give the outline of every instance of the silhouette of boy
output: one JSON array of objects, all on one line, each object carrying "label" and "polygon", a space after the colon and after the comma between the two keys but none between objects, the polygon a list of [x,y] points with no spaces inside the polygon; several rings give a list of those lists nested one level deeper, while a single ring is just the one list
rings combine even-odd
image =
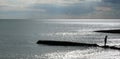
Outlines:
[{"label": "silhouette of boy", "polygon": [[104,41],[104,46],[106,46],[107,41],[107,37],[108,37],[106,34]]}]

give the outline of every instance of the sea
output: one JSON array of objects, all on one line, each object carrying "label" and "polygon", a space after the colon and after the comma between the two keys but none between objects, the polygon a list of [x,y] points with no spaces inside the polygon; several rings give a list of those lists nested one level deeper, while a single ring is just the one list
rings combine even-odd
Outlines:
[{"label": "sea", "polygon": [[80,19],[35,19],[37,20],[33,19],[0,19],[0,59],[120,59],[120,52],[119,50],[105,49],[99,47],[95,47],[73,46],[51,46],[47,45],[37,44],[35,43],[39,40],[44,40],[61,41],[76,42],[80,43],[84,43],[97,44],[101,46],[104,44],[104,39],[107,34],[108,36],[108,40],[107,45],[112,46],[120,47],[120,34],[105,33],[101,33],[95,32],[93,31],[99,30],[118,29],[120,29],[120,21],[116,20],[103,19],[101,20],[95,20],[86,19],[88,20]]}]

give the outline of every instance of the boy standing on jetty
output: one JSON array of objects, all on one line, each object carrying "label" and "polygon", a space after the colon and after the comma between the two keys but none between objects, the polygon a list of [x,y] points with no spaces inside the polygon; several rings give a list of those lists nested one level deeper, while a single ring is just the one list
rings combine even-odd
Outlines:
[{"label": "boy standing on jetty", "polygon": [[104,41],[104,46],[106,46],[107,41],[107,37],[108,37],[106,34]]}]

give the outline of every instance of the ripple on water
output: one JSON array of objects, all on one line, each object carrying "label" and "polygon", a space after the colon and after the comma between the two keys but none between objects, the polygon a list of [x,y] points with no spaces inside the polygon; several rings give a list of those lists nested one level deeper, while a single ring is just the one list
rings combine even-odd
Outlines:
[{"label": "ripple on water", "polygon": [[96,49],[91,48],[89,49],[85,50],[87,49],[83,50],[79,50],[67,51],[63,52],[57,51],[59,52],[48,53],[40,56],[36,55],[35,57],[37,58],[44,59],[119,59],[120,57],[120,52],[116,50],[105,50],[101,48],[96,48],[98,49],[94,48]]}]

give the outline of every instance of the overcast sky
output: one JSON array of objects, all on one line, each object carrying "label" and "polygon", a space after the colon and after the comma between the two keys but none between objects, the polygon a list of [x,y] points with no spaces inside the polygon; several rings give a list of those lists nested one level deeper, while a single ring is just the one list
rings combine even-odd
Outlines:
[{"label": "overcast sky", "polygon": [[0,19],[75,19],[92,18],[98,18],[102,19],[106,18],[113,19],[113,18],[115,19],[119,19],[120,17],[120,0],[0,0]]}]

